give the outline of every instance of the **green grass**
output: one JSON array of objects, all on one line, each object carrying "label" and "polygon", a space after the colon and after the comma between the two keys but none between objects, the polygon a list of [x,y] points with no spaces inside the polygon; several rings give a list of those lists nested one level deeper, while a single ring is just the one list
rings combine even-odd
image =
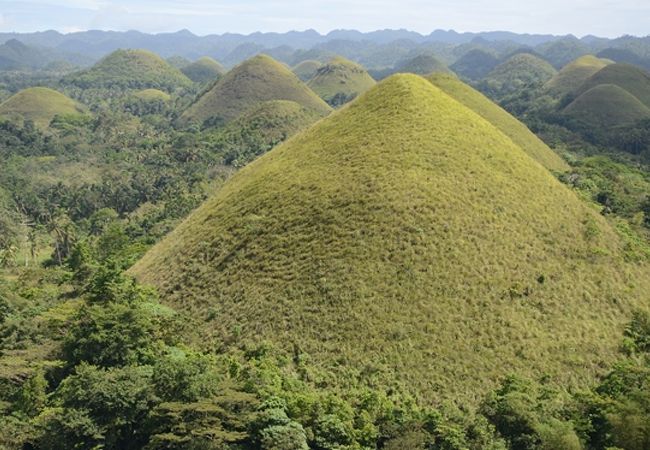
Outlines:
[{"label": "green grass", "polygon": [[650,108],[650,75],[638,67],[627,64],[612,64],[605,67],[592,76],[579,87],[575,92],[576,98],[593,88],[599,85],[608,84],[613,84],[627,91],[638,99],[641,103]]},{"label": "green grass", "polygon": [[586,386],[616,358],[621,332],[632,308],[647,296],[648,265],[626,265],[619,236],[601,215],[582,201],[490,123],[418,75],[394,75],[346,107],[279,146],[241,170],[131,270],[141,281],[158,286],[164,302],[205,321],[196,331],[196,340],[206,348],[227,350],[249,343],[272,342],[285,351],[288,361],[299,359],[320,388],[365,385],[376,389],[412,392],[424,404],[450,399],[475,403],[503,376],[512,372],[534,377],[545,376],[568,387]]},{"label": "green grass", "polygon": [[306,82],[314,76],[318,69],[324,65],[320,62],[315,60],[306,60],[301,62],[292,68],[292,70],[301,80]]},{"label": "green grass", "polygon": [[358,64],[338,56],[317,70],[316,74],[309,80],[308,85],[311,89],[330,105],[339,106],[354,98],[374,86],[376,82],[363,67]]},{"label": "green grass", "polygon": [[104,58],[88,70],[72,74],[64,78],[64,82],[83,88],[109,88],[138,89],[153,88],[170,92],[180,87],[188,87],[192,82],[176,68],[152,52],[145,50],[117,50]]},{"label": "green grass", "polygon": [[518,53],[497,66],[488,74],[486,78],[493,87],[493,89],[503,94],[513,92],[523,88],[528,85],[543,84],[547,82],[557,73],[551,64],[534,55],[525,53]]},{"label": "green grass", "polygon": [[230,71],[194,102],[181,116],[181,122],[186,123],[190,122],[203,123],[208,120],[227,122],[235,119],[252,108],[263,102],[273,100],[287,100],[294,101],[304,107],[323,115],[328,114],[332,109],[302,82],[284,65],[265,55],[259,55],[244,62]]},{"label": "green grass", "polygon": [[543,142],[522,123],[503,109],[482,94],[452,75],[440,74],[434,74],[426,78],[446,93],[484,118],[509,137],[513,142],[519,146],[530,156],[551,171],[560,172],[566,171],[569,167],[566,162]]},{"label": "green grass", "polygon": [[226,73],[226,69],[218,62],[212,58],[208,57],[202,57],[196,61],[180,69],[188,78],[197,83],[206,83],[214,80]]},{"label": "green grass", "polygon": [[586,55],[579,58],[565,66],[546,84],[546,88],[551,95],[562,96],[571,93],[577,89],[588,79],[600,70],[613,62],[609,60],[598,58],[592,55]]},{"label": "green grass", "polygon": [[650,117],[650,110],[634,96],[623,88],[613,84],[600,84],[584,92],[564,109],[563,113],[584,125],[598,129],[609,129],[620,126],[631,125],[640,120]]},{"label": "green grass", "polygon": [[19,92],[0,104],[0,116],[14,117],[31,120],[40,128],[47,128],[55,115],[75,115],[84,114],[86,110],[83,106],[61,93],[51,89],[42,87],[36,87],[23,90]]},{"label": "green grass", "polygon": [[137,92],[133,94],[137,99],[142,100],[146,102],[151,102],[158,101],[167,102],[171,100],[171,96],[165,92],[155,89],[146,89]]}]

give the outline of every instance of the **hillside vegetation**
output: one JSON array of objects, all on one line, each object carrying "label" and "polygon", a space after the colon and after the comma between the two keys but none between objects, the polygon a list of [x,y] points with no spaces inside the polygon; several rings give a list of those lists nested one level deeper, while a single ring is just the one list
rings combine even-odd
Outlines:
[{"label": "hillside vegetation", "polygon": [[551,64],[534,55],[526,53],[518,53],[494,68],[485,78],[488,90],[494,92],[498,95],[504,95],[513,93],[526,86],[531,86],[542,85],[547,82],[557,73]]},{"label": "hillside vegetation", "polygon": [[178,88],[190,86],[191,81],[176,68],[154,53],[144,50],[117,50],[104,58],[88,70],[73,74],[64,78],[64,83],[83,88],[107,88],[138,89],[153,88],[171,92]]},{"label": "hillside vegetation", "polygon": [[506,135],[530,156],[549,170],[559,172],[566,171],[569,167],[561,158],[522,123],[503,109],[482,94],[452,75],[434,74],[426,78],[446,93],[488,121]]},{"label": "hillside vegetation", "polygon": [[294,101],[306,108],[323,115],[328,114],[332,109],[303,83],[287,68],[282,64],[265,55],[259,55],[248,60],[230,71],[195,101],[181,116],[181,123],[196,122],[202,124],[209,120],[216,124],[229,122],[261,103],[272,100],[285,100]]},{"label": "hillside vegetation", "polygon": [[650,75],[642,69],[628,64],[612,64],[605,67],[586,80],[574,93],[574,97],[578,97],[594,87],[605,84],[610,84],[618,86],[631,94],[647,107],[650,107]]},{"label": "hillside vegetation", "polygon": [[585,55],[563,67],[545,86],[551,94],[559,96],[565,95],[578,89],[589,78],[606,66],[613,63],[609,60],[598,58],[592,55]]},{"label": "hillside vegetation", "polygon": [[0,104],[0,117],[3,116],[11,118],[16,117],[26,120],[31,120],[36,125],[41,128],[47,128],[54,117],[58,115],[62,116],[67,115],[80,115],[85,113],[85,109],[83,106],[61,93],[51,89],[42,87],[35,87],[23,90],[19,92]]},{"label": "hillside vegetation", "polygon": [[583,203],[497,128],[426,80],[414,75],[394,75],[350,105],[248,165],[131,269],[141,281],[157,286],[164,302],[204,322],[195,333],[204,348],[233,349],[267,341],[284,350],[288,360],[297,361],[313,383],[322,387],[371,386],[376,389],[411,393],[424,404],[450,399],[475,403],[506,374],[540,375],[569,387],[586,386],[616,354],[620,333],[630,312],[647,291],[647,264],[626,264],[621,238],[596,211]]},{"label": "hillside vegetation", "polygon": [[362,66],[358,64],[341,57],[337,57],[318,69],[313,77],[309,80],[308,85],[311,89],[330,105],[334,107],[340,106],[348,102],[375,85],[375,81]]},{"label": "hillside vegetation", "polygon": [[306,82],[310,79],[316,74],[317,70],[323,66],[323,63],[316,60],[306,60],[301,62],[292,68],[292,70],[301,80]]},{"label": "hillside vegetation", "polygon": [[203,57],[181,68],[181,72],[187,76],[191,80],[197,83],[206,83],[215,80],[226,73],[226,69],[218,62],[212,58],[208,57]]},{"label": "hillside vegetation", "polygon": [[632,124],[643,119],[650,119],[650,110],[634,96],[623,88],[613,84],[600,84],[583,93],[563,110],[564,114],[578,121],[582,124],[598,130],[603,128],[608,129]]}]

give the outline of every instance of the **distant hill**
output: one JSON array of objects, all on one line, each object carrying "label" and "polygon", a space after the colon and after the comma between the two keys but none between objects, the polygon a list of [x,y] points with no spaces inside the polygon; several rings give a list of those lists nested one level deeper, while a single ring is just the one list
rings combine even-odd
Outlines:
[{"label": "distant hill", "polygon": [[625,63],[638,66],[650,71],[650,58],[645,58],[632,51],[627,49],[609,48],[600,51],[597,55],[600,58],[608,59],[620,63]]},{"label": "distant hill", "polygon": [[178,88],[190,86],[191,81],[177,69],[155,54],[145,50],[117,50],[109,55],[87,70],[70,75],[64,78],[64,83],[73,85],[82,88],[105,88],[138,89],[152,88],[171,92]]},{"label": "distant hill", "polygon": [[397,64],[394,68],[383,71],[378,75],[380,79],[382,79],[396,73],[411,73],[421,75],[427,75],[433,73],[452,73],[446,65],[430,54],[421,54],[414,57],[404,60]]},{"label": "distant hill", "polygon": [[259,55],[232,69],[194,102],[181,116],[181,123],[196,122],[202,124],[208,120],[218,123],[226,123],[234,119],[263,102],[271,100],[287,100],[294,101],[302,106],[324,116],[330,112],[331,108],[302,82],[284,65],[265,55]]},{"label": "distant hill", "polygon": [[206,83],[215,80],[224,74],[225,74],[226,70],[222,65],[212,58],[208,57],[202,57],[196,61],[182,68],[181,67],[181,72],[187,76],[191,80],[197,83]]},{"label": "distant hill", "polygon": [[592,55],[585,55],[566,65],[551,79],[547,82],[546,87],[549,93],[558,96],[565,95],[574,91],[580,87],[586,80],[606,66],[613,62],[605,59],[598,58]]},{"label": "distant hill", "polygon": [[48,127],[52,119],[57,115],[77,115],[84,114],[86,110],[83,106],[66,96],[52,89],[41,87],[36,87],[23,90],[19,92],[0,104],[0,117],[18,118],[33,121],[37,127],[44,129]]},{"label": "distant hill", "polygon": [[593,127],[598,131],[632,124],[643,119],[650,119],[650,109],[629,92],[617,85],[611,84],[599,84],[583,93],[579,96],[563,110],[564,114],[587,126]]},{"label": "distant hill", "polygon": [[475,49],[466,53],[450,66],[450,69],[455,73],[464,78],[472,80],[480,80],[489,74],[499,63],[499,58],[494,54],[484,50],[479,49]]},{"label": "distant hill", "polygon": [[27,71],[45,69],[49,65],[56,64],[83,65],[89,63],[89,59],[82,56],[45,48],[29,46],[18,40],[14,39],[10,39],[0,46],[0,71]]},{"label": "distant hill", "polygon": [[485,78],[490,89],[503,95],[510,93],[529,85],[542,85],[550,80],[557,72],[549,63],[538,57],[528,53],[517,53],[493,69]]},{"label": "distant hill", "polygon": [[165,59],[167,62],[174,67],[178,68],[176,69],[181,69],[191,64],[193,62],[188,59],[181,56],[176,55]]},{"label": "distant hill", "polygon": [[315,75],[309,80],[308,85],[311,89],[330,105],[335,107],[340,106],[348,102],[375,85],[375,81],[362,66],[346,59],[341,57],[337,57],[318,69]]},{"label": "distant hill", "polygon": [[590,49],[588,45],[573,36],[569,36],[564,38],[544,43],[537,47],[536,50],[545,60],[549,62],[557,69],[559,69],[582,56],[586,55],[590,53]]},{"label": "distant hill", "polygon": [[310,79],[316,74],[317,70],[323,66],[323,63],[316,60],[306,60],[301,62],[292,68],[292,70],[302,81],[306,82]]},{"label": "distant hill", "polygon": [[479,92],[452,75],[440,74],[434,74],[426,78],[437,87],[488,121],[507,136],[531,157],[551,171],[562,172],[569,169],[567,163],[533,133],[522,123],[506,111]]},{"label": "distant hill", "polygon": [[608,65],[593,75],[582,84],[574,93],[574,98],[578,97],[589,90],[601,84],[612,84],[620,87],[634,96],[646,106],[650,108],[650,74],[635,66],[620,63]]},{"label": "distant hill", "polygon": [[157,287],[163,301],[196,319],[195,335],[204,347],[238,352],[267,342],[285,355],[288,369],[309,373],[304,382],[336,388],[361,388],[412,394],[417,403],[434,404],[447,400],[474,405],[507,374],[538,378],[542,376],[569,389],[587,386],[619,355],[620,334],[635,306],[648,299],[648,265],[625,263],[620,236],[598,212],[586,204],[493,125],[418,75],[403,74],[390,77],[351,103],[243,168],[130,270],[140,281]]}]

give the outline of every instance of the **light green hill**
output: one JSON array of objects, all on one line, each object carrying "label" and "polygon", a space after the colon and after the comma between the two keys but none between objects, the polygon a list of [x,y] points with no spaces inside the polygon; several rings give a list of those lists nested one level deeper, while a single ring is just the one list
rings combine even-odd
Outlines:
[{"label": "light green hill", "polygon": [[292,68],[292,70],[301,80],[306,82],[314,76],[318,69],[324,65],[320,62],[315,60],[306,60],[301,62]]},{"label": "light green hill", "polygon": [[418,75],[396,75],[379,84],[353,103],[282,144],[244,168],[130,270],[142,281],[159,287],[163,301],[204,322],[194,332],[202,346],[228,352],[268,341],[286,353],[286,371],[301,370],[307,382],[330,388],[368,386],[381,391],[411,392],[421,403],[432,404],[447,398],[473,405],[506,374],[517,373],[537,378],[545,376],[570,388],[588,385],[618,354],[620,334],[633,306],[648,297],[648,265],[629,265],[622,259],[620,238],[599,213],[589,207],[493,125]]},{"label": "light green hill", "polygon": [[198,83],[206,83],[214,80],[226,73],[225,68],[218,62],[212,58],[208,57],[203,57],[181,69],[182,73],[186,75],[191,80]]},{"label": "light green hill", "polygon": [[558,96],[565,95],[577,89],[588,79],[593,75],[606,66],[614,62],[598,58],[592,55],[585,55],[563,67],[554,77],[547,82],[546,87],[549,93]]},{"label": "light green hill", "polygon": [[77,115],[84,114],[86,111],[83,106],[61,93],[51,89],[42,87],[36,87],[23,90],[19,92],[0,104],[0,117],[4,117],[26,119],[33,121],[40,128],[47,128],[53,118],[57,115]]},{"label": "light green hill", "polygon": [[346,59],[338,56],[317,70],[316,74],[309,80],[308,85],[311,89],[330,105],[336,107],[340,106],[348,102],[375,85],[375,81],[362,66]]}]

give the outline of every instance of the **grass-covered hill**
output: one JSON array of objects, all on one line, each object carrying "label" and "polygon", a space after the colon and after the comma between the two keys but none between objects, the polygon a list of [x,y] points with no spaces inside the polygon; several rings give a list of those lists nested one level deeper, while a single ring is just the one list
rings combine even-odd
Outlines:
[{"label": "grass-covered hill", "polygon": [[499,59],[495,54],[482,49],[473,49],[466,53],[453,63],[450,68],[453,72],[464,78],[472,80],[480,80],[489,74],[499,63]]},{"label": "grass-covered hill", "polygon": [[591,127],[595,130],[608,129],[629,125],[644,119],[650,119],[650,109],[642,103],[634,96],[624,89],[614,84],[599,84],[579,96],[564,109],[563,113],[585,126]]},{"label": "grass-covered hill", "polygon": [[206,83],[215,80],[224,74],[226,70],[221,64],[212,58],[208,57],[202,57],[196,61],[181,68],[181,72],[187,76],[188,78],[197,83]]},{"label": "grass-covered hill", "polygon": [[40,128],[47,128],[53,118],[57,115],[80,115],[85,113],[85,108],[80,104],[59,92],[45,87],[35,87],[22,90],[0,104],[0,117],[17,118],[24,120],[31,120]]},{"label": "grass-covered hill", "polygon": [[421,75],[426,75],[434,73],[450,73],[449,69],[446,65],[430,54],[422,54],[406,60],[397,65],[393,71],[393,73],[411,73]]},{"label": "grass-covered hill", "polygon": [[316,74],[309,80],[308,85],[311,89],[330,105],[335,107],[343,105],[374,86],[376,82],[361,65],[353,62],[341,57],[336,57],[317,70]]},{"label": "grass-covered hill", "polygon": [[631,94],[648,107],[650,107],[650,74],[635,66],[627,64],[610,64],[603,68],[588,79],[573,93],[576,98],[594,87],[604,84],[612,84],[618,86]]},{"label": "grass-covered hill", "polygon": [[194,122],[202,124],[209,120],[215,123],[228,122],[240,116],[252,108],[263,102],[273,100],[286,100],[293,101],[308,109],[326,116],[332,109],[301,81],[284,65],[265,55],[258,55],[248,60],[231,70],[195,101],[181,116],[181,123],[187,123]]},{"label": "grass-covered hill", "polygon": [[381,391],[407,391],[428,404],[448,397],[474,403],[504,375],[512,373],[541,377],[573,387],[588,384],[616,355],[621,332],[632,308],[647,291],[646,265],[627,265],[621,254],[621,239],[598,212],[588,206],[494,126],[420,76],[404,74],[387,79],[348,106],[282,144],[241,170],[131,270],[141,280],[159,287],[163,301],[205,322],[195,330],[202,346],[227,350],[266,341],[286,351],[286,370],[300,371],[309,382],[322,387],[366,385]]},{"label": "grass-covered hill", "polygon": [[523,124],[509,113],[479,92],[452,75],[446,74],[433,74],[426,78],[450,96],[478,114],[491,123],[508,137],[531,157],[548,169],[555,172],[567,171],[569,167],[566,162]]},{"label": "grass-covered hill", "polygon": [[551,64],[536,56],[528,53],[518,53],[497,66],[487,75],[485,80],[489,90],[497,93],[503,95],[517,91],[526,86],[534,86],[541,85],[547,82],[557,73]]},{"label": "grass-covered hill", "polygon": [[133,94],[133,97],[143,101],[161,101],[166,102],[171,100],[171,96],[167,93],[156,89],[143,89],[145,90],[138,91]]},{"label": "grass-covered hill", "polygon": [[84,89],[93,88],[143,89],[153,88],[171,92],[178,88],[190,86],[192,82],[184,74],[154,53],[146,50],[117,50],[101,60],[91,68],[68,76],[64,78],[64,83]]},{"label": "grass-covered hill", "polygon": [[306,82],[314,76],[320,67],[321,68],[324,64],[316,60],[306,60],[299,63],[292,68],[292,70],[301,80]]},{"label": "grass-covered hill", "polygon": [[588,79],[606,66],[613,62],[606,59],[602,59],[592,55],[585,55],[564,66],[546,85],[548,92],[553,95],[562,96],[570,93],[576,90]]},{"label": "grass-covered hill", "polygon": [[224,127],[217,129],[209,138],[213,150],[217,153],[222,155],[224,163],[237,167],[243,166],[280,143],[298,132],[307,128],[322,117],[320,114],[293,101],[281,100],[273,100],[261,103]]}]

